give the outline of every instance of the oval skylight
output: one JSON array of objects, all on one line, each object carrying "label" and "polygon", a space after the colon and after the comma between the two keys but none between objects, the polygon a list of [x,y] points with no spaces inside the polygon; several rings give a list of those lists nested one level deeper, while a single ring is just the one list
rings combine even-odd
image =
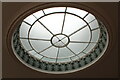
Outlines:
[{"label": "oval skylight", "polygon": [[41,10],[30,15],[24,19],[20,26],[15,32],[13,36],[13,48],[18,59],[27,66],[35,70],[43,72],[59,74],[66,73],[68,73],[76,71],[81,70],[89,66],[98,60],[103,54],[107,46],[108,40],[108,35],[103,23],[101,21],[97,20],[95,16],[92,14],[86,11],[79,9],[71,7],[52,7],[54,8],[49,8]]}]

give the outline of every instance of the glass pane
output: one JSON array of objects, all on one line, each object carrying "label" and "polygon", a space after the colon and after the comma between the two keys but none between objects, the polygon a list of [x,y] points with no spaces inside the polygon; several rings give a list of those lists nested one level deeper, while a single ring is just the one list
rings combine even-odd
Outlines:
[{"label": "glass pane", "polygon": [[47,57],[56,58],[57,56],[58,48],[54,47],[52,47],[48,49],[41,53],[43,55]]},{"label": "glass pane", "polygon": [[47,14],[55,12],[65,12],[65,7],[56,7],[52,8],[44,9],[45,14]]},{"label": "glass pane", "polygon": [[39,22],[36,22],[31,29],[30,34],[30,38],[43,39],[51,39],[52,35],[49,31],[42,26]]},{"label": "glass pane", "polygon": [[88,44],[89,43],[70,43],[69,42],[68,47],[72,50],[77,54],[84,50],[85,48]]},{"label": "glass pane", "polygon": [[69,58],[66,58],[62,59],[57,59],[58,64],[60,61],[61,63],[64,62],[70,62],[72,60]]},{"label": "glass pane", "polygon": [[88,16],[85,17],[85,19],[88,23],[95,19],[95,17],[91,14],[89,12]]},{"label": "glass pane", "polygon": [[83,29],[76,33],[71,36],[70,37],[70,41],[78,41],[83,42],[81,41],[88,42],[89,42],[91,35],[91,33],[89,27],[88,26],[84,28]]},{"label": "glass pane", "polygon": [[25,21],[32,25],[36,20],[36,18],[32,15],[29,16],[23,20]]},{"label": "glass pane", "polygon": [[37,53],[38,54],[34,55],[35,58],[39,60],[43,57],[43,56]]},{"label": "glass pane", "polygon": [[98,29],[93,31],[92,32],[92,40],[90,41],[94,42],[98,42],[98,41],[100,34],[100,29]]},{"label": "glass pane", "polygon": [[58,14],[53,14],[43,17],[45,18],[40,19],[41,22],[54,34],[57,34],[61,32],[63,22],[64,14],[65,13],[61,14],[60,13]]},{"label": "glass pane", "polygon": [[32,56],[37,55],[35,54],[39,54],[37,53],[33,50],[31,51],[29,51],[28,54]]},{"label": "glass pane", "polygon": [[71,57],[71,58],[73,61],[79,59],[79,57],[77,56],[73,56],[75,57]]},{"label": "glass pane", "polygon": [[41,11],[43,10],[36,12],[33,14],[36,18],[37,16],[37,19],[44,15],[45,14]]},{"label": "glass pane", "polygon": [[78,55],[80,58],[84,57],[87,53],[79,53]]},{"label": "glass pane", "polygon": [[[48,42],[44,41],[34,40],[30,40],[30,42],[33,48],[38,52],[40,52],[40,51],[45,49],[49,47],[50,45],[51,47],[51,43],[47,41]],[[42,53],[41,52],[41,54],[42,54]]]},{"label": "glass pane", "polygon": [[93,29],[100,27],[99,26],[97,20],[93,21],[93,22],[89,24],[92,30]]},{"label": "glass pane", "polygon": [[64,27],[63,32],[64,34],[68,35],[81,28],[87,24],[81,19],[75,16],[70,14],[66,14]]},{"label": "glass pane", "polygon": [[58,58],[66,58],[70,57],[74,55],[70,50],[65,47],[64,48],[60,48]]},{"label": "glass pane", "polygon": [[43,57],[44,56],[42,56],[34,51],[33,49],[32,51],[27,52],[30,53],[28,54],[39,60]]},{"label": "glass pane", "polygon": [[89,53],[94,47],[96,44],[97,43],[90,43],[88,47],[84,50],[85,53]]},{"label": "glass pane", "polygon": [[74,8],[67,7],[67,12],[73,13],[81,17],[82,18],[89,12],[86,12],[86,11]]},{"label": "glass pane", "polygon": [[52,59],[45,57],[41,59],[44,61],[49,62],[55,62],[56,60],[57,59]]},{"label": "glass pane", "polygon": [[28,41],[28,39],[20,39],[21,42],[26,51],[31,50],[32,49]]},{"label": "glass pane", "polygon": [[28,33],[30,26],[23,22],[22,23],[20,29],[20,37],[26,37],[27,38],[28,37]]}]

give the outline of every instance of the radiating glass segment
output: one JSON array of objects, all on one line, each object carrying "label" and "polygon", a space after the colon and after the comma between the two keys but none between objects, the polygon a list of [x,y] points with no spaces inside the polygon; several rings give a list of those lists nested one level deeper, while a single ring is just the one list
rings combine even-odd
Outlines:
[{"label": "radiating glass segment", "polygon": [[88,22],[88,23],[95,19],[96,19],[94,15],[90,14],[89,14],[83,19]]},{"label": "radiating glass segment", "polygon": [[36,18],[32,15],[29,16],[23,20],[30,24],[32,25],[36,20]]},{"label": "radiating glass segment", "polygon": [[30,31],[30,35],[29,36],[30,38],[41,39],[49,39],[49,41],[52,36],[52,34],[46,29],[38,22],[36,22],[33,26]]},{"label": "radiating glass segment", "polygon": [[80,57],[78,56],[74,56],[70,58],[73,60],[73,61],[78,59]]},{"label": "radiating glass segment", "polygon": [[97,20],[93,21],[93,22],[89,24],[91,29],[94,29],[99,27]]},{"label": "radiating glass segment", "polygon": [[81,52],[78,54],[79,58],[84,58],[88,53]]},{"label": "radiating glass segment", "polygon": [[64,25],[63,34],[69,35],[79,29],[86,25],[86,23],[81,19],[75,16],[70,14],[66,14],[65,22]]},{"label": "radiating glass segment", "polygon": [[60,48],[60,49],[59,53],[58,58],[68,58],[74,55],[70,50],[65,47],[64,48]]},{"label": "radiating glass segment", "polygon": [[80,51],[81,52],[85,49],[88,44],[89,43],[69,43],[68,47],[71,48],[77,55]]},{"label": "radiating glass segment", "polygon": [[20,37],[26,37],[27,39],[28,35],[28,32],[30,28],[30,25],[29,25],[24,22],[22,22],[20,29]]},{"label": "radiating glass segment", "polygon": [[81,17],[82,19],[88,12],[85,11],[80,9],[69,7],[67,7],[67,11],[65,12],[69,12],[77,15]]},{"label": "radiating glass segment", "polygon": [[65,8],[67,7],[53,7],[55,8],[50,8],[44,9],[45,14],[47,14],[57,12],[65,12]]},{"label": "radiating glass segment", "polygon": [[43,55],[50,58],[56,58],[57,57],[58,49],[56,47],[52,46],[52,47],[48,49],[41,53]]},{"label": "radiating glass segment", "polygon": [[32,49],[28,41],[28,39],[20,39],[21,43],[25,49],[27,51]]},{"label": "radiating glass segment", "polygon": [[71,37],[70,35],[70,39],[71,41],[82,42],[89,42],[91,37],[91,33],[89,27],[88,26],[86,27],[72,35]]},{"label": "radiating glass segment", "polygon": [[37,19],[43,16],[44,16],[44,14],[42,10],[38,11],[33,14]]},{"label": "radiating glass segment", "polygon": [[83,52],[88,53],[93,49],[94,49],[94,48],[97,43],[90,43],[88,46]]},{"label": "radiating glass segment", "polygon": [[90,41],[94,42],[98,42],[98,40],[100,36],[100,29],[98,29],[93,31],[92,32],[92,40]]},{"label": "radiating glass segment", "polygon": [[57,59],[57,63],[61,63],[70,62],[72,60],[69,58],[60,58],[62,59]]},{"label": "radiating glass segment", "polygon": [[50,62],[55,63],[56,61],[56,59],[49,58],[45,57],[43,57],[42,60],[46,62]]},{"label": "radiating glass segment", "polygon": [[39,60],[44,56],[42,56],[33,50],[31,51],[29,51],[28,54],[37,59]]},{"label": "radiating glass segment", "polygon": [[[42,50],[46,49],[47,48],[52,44],[49,42],[37,40],[30,40],[30,42],[33,48],[38,52],[42,52]],[[41,53],[41,54],[42,54],[43,53]]]},{"label": "radiating glass segment", "polygon": [[38,21],[41,21],[53,34],[57,34],[61,32],[62,26],[61,28],[63,21],[64,13],[60,13],[58,14],[53,14],[46,16],[43,18]]}]

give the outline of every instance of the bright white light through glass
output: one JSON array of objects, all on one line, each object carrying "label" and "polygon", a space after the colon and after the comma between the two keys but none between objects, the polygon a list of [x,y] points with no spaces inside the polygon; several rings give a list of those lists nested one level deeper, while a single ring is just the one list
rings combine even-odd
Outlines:
[{"label": "bright white light through glass", "polygon": [[[78,58],[83,56],[84,55],[79,55],[83,52],[89,53],[88,51],[92,51],[91,50],[95,45],[97,43],[97,41],[99,38],[100,31],[98,29],[96,30],[91,31],[91,30],[99,27],[98,24],[97,20],[95,20],[95,17],[91,14],[83,10],[78,9],[69,7],[56,7],[54,8],[50,8],[36,12],[24,19],[25,22],[21,25],[20,30],[21,37],[25,37],[28,36],[29,42],[25,43],[26,41],[23,42],[23,41],[21,38],[22,46],[23,44],[26,50],[31,49],[33,49],[34,50],[30,52],[30,55],[34,55],[35,52],[37,52],[36,54],[43,56],[44,58],[40,60],[51,62],[57,62],[56,59],[63,58],[64,58],[66,62],[67,60],[68,62],[72,60],[70,59],[77,60]],[[34,25],[30,28],[28,24]],[[21,32],[25,30],[26,30],[25,34],[24,34]],[[51,59],[52,57],[52,60],[47,60],[48,58]],[[96,42],[96,43],[89,43],[91,42]],[[41,16],[45,16],[43,17],[41,19]],[[84,22],[87,21],[88,23]],[[33,57],[37,58],[36,56]],[[28,30],[29,31],[29,35],[28,32]],[[31,48],[28,47],[30,47],[31,44]],[[57,61],[60,62],[60,61],[61,60]],[[62,59],[61,62],[63,62]],[[58,50],[59,48],[59,52]],[[67,13],[64,13],[65,12]],[[79,16],[76,16],[77,15]],[[29,27],[29,30],[28,29]],[[30,42],[30,45],[29,44]],[[75,57],[72,57],[73,56]],[[71,59],[70,58],[71,56]]]}]

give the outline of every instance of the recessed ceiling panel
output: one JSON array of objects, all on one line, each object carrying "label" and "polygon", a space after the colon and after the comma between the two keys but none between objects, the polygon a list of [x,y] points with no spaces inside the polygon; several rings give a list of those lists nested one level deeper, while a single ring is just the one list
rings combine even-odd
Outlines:
[{"label": "recessed ceiling panel", "polygon": [[104,24],[99,20],[92,14],[82,9],[71,7],[64,7],[60,6],[62,7],[54,7],[43,9],[32,14],[25,18],[19,27],[14,33],[13,38],[12,45],[16,56],[26,65],[31,68],[38,71],[43,72],[55,74],[60,74],[69,73],[81,70],[86,68],[94,63],[102,56],[106,49],[108,44],[108,36],[107,31]]}]

